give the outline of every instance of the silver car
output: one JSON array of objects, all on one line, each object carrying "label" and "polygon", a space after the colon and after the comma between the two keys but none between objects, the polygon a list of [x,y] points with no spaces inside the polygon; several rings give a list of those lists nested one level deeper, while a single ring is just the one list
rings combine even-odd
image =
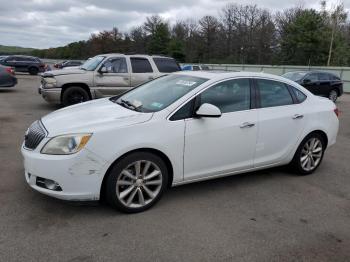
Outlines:
[{"label": "silver car", "polygon": [[180,71],[180,67],[173,58],[162,56],[134,55],[113,54],[102,54],[94,57],[86,61],[81,67],[64,70],[56,70],[43,73],[39,92],[46,101],[66,106],[98,98],[116,95],[120,94],[134,87],[168,73]]}]

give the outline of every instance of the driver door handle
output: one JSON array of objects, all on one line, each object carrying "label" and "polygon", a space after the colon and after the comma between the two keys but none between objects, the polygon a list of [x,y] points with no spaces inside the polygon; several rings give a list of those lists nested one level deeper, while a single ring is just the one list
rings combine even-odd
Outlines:
[{"label": "driver door handle", "polygon": [[300,119],[304,117],[303,115],[299,114],[295,114],[293,117],[293,119]]},{"label": "driver door handle", "polygon": [[248,122],[244,122],[244,123],[240,125],[240,128],[250,128],[256,125],[253,123]]}]

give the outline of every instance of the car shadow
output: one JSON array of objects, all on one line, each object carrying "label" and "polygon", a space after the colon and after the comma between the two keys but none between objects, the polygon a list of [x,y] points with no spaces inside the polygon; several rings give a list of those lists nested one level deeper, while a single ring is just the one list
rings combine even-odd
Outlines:
[{"label": "car shadow", "polygon": [[[237,187],[256,184],[265,181],[276,179],[286,179],[287,177],[294,176],[292,172],[286,167],[277,167],[273,168],[241,174],[197,182],[174,187],[170,189],[163,195],[163,199],[152,208],[145,212],[162,212],[162,210],[167,209],[167,204],[172,205],[174,201],[186,201],[186,197],[192,199],[194,194],[197,198],[206,197],[215,190],[215,193],[227,191],[227,188],[234,189]],[[63,209],[68,213],[66,214],[82,215],[86,216],[87,212],[92,215],[112,215],[110,216],[127,215],[111,208],[104,199],[97,201],[86,201],[82,202],[78,201],[69,201],[61,200],[49,197],[36,192],[32,193],[37,193],[38,201],[42,201],[41,207],[50,206],[50,207],[55,206],[54,210],[58,210],[61,215]]]},{"label": "car shadow", "polygon": [[270,179],[274,179],[289,176],[293,176],[293,172],[285,166],[281,167],[277,167],[256,171],[248,172],[246,173],[229,175],[224,177],[211,179],[192,183],[186,184],[179,186],[173,187],[169,192],[173,191],[175,195],[176,194],[181,193],[186,191],[193,192],[193,190],[199,191],[196,193],[206,192],[207,190],[211,190],[215,187],[216,190],[225,189],[223,188],[231,187],[231,188],[245,184],[254,184],[258,183],[263,180],[265,181]]},{"label": "car shadow", "polygon": [[0,87],[0,93],[15,93],[19,91],[15,89],[12,89],[12,87]]}]

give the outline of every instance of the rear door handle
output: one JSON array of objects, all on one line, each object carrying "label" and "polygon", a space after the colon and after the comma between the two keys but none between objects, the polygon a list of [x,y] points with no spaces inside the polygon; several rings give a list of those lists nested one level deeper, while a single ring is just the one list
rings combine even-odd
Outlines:
[{"label": "rear door handle", "polygon": [[293,119],[300,119],[304,117],[303,115],[299,114],[295,114],[293,117]]},{"label": "rear door handle", "polygon": [[255,126],[255,124],[253,123],[248,122],[244,122],[244,123],[240,125],[240,128],[249,128]]}]

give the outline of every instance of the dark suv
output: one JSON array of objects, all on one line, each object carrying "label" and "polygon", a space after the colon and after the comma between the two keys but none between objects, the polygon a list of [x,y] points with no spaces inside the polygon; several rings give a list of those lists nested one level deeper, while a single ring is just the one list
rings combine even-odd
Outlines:
[{"label": "dark suv", "polygon": [[64,62],[54,64],[54,67],[57,68],[62,69],[60,68],[70,67],[74,67],[81,66],[82,64],[82,62],[80,61],[68,60],[70,61],[62,61]]},{"label": "dark suv", "polygon": [[0,60],[0,64],[14,68],[17,72],[27,72],[32,75],[36,75],[40,72],[44,72],[45,70],[45,65],[39,58],[30,56],[15,55],[11,55],[2,60]]},{"label": "dark suv", "polygon": [[338,99],[337,98],[343,94],[343,83],[341,79],[337,76],[331,73],[320,71],[296,71],[294,72],[289,72],[283,75],[282,76],[298,83],[303,86],[311,92],[316,95],[323,96],[327,97],[334,102]]}]

